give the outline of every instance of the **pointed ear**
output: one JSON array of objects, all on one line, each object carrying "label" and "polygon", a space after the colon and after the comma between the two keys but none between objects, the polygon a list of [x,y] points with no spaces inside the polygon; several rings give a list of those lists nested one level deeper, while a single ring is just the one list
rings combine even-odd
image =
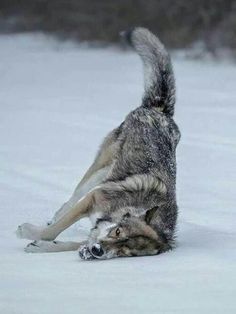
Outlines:
[{"label": "pointed ear", "polygon": [[148,224],[150,224],[151,220],[153,217],[153,216],[158,208],[159,207],[154,207],[154,208],[147,210],[145,215],[144,218],[145,222]]}]

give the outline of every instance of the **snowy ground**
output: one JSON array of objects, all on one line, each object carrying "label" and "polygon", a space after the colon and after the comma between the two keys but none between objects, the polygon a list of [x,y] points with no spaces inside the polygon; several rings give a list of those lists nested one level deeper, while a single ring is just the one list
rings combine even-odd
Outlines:
[{"label": "snowy ground", "polygon": [[[27,221],[38,224],[45,222],[70,195],[77,182],[91,162],[101,140],[108,131],[119,123],[130,110],[139,104],[143,88],[141,63],[136,55],[112,50],[78,48],[69,44],[62,45],[36,35],[0,36],[0,122],[0,249],[0,313],[6,314],[83,313],[130,313],[227,314],[236,313],[236,213],[235,209],[236,197],[235,165],[236,149],[235,135],[236,103],[236,65],[210,62],[174,60],[178,90],[178,101],[176,109],[176,120],[182,132],[182,140],[178,149],[178,198],[180,213],[178,228],[178,249],[169,253],[153,257],[129,258],[88,262],[81,261],[75,252],[48,254],[27,254],[22,251],[26,241],[16,239],[14,232],[18,224]],[[83,230],[88,223],[82,222],[64,233],[61,237],[74,238],[78,236],[78,226]]]}]

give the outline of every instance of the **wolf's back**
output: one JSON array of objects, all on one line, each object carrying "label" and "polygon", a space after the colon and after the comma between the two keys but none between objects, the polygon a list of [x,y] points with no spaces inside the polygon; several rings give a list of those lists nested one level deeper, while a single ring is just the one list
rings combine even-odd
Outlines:
[{"label": "wolf's back", "polygon": [[145,28],[138,27],[123,33],[123,34],[129,42],[134,48],[142,59],[144,67],[144,75],[145,91],[143,99],[143,106],[147,107],[154,106],[159,108],[165,115],[173,116],[174,112],[175,96],[175,81],[170,57],[164,46],[157,37]]}]

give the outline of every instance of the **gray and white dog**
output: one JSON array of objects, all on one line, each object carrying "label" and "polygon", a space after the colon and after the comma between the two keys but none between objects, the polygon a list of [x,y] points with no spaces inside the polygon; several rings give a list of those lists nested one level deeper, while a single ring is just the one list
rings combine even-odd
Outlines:
[{"label": "gray and white dog", "polygon": [[[79,249],[79,254],[82,259],[104,259],[125,256],[133,256],[152,255],[167,251],[174,246],[175,229],[177,216],[176,191],[176,147],[180,139],[180,132],[173,119],[175,99],[175,82],[170,58],[162,43],[151,32],[144,28],[136,28],[122,34],[127,39],[141,57],[144,66],[145,90],[141,105],[130,113],[121,124],[107,135],[93,163],[78,185],[69,201],[63,205],[53,218],[51,224],[41,227],[26,223],[17,228],[17,237],[36,240],[25,247],[25,252],[55,252]],[[83,217],[91,218],[93,225],[88,240],[82,243],[53,241],[61,232]]]}]

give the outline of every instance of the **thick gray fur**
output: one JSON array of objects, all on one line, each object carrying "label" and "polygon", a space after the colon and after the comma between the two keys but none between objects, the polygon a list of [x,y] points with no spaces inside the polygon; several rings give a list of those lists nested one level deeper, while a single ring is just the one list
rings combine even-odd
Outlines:
[{"label": "thick gray fur", "polygon": [[[136,28],[124,34],[142,59],[144,66],[145,91],[141,105],[127,115],[121,125],[108,134],[100,148],[94,162],[78,185],[70,200],[62,206],[53,219],[53,223],[45,228],[40,228],[30,224],[20,225],[17,231],[18,236],[34,240],[53,240],[64,230],[79,219],[86,216],[90,218],[97,215],[98,219],[91,231],[88,241],[81,250],[80,255],[87,259],[98,256],[92,253],[93,249],[105,258],[121,256],[146,255],[157,254],[172,248],[174,244],[175,231],[177,216],[176,189],[176,147],[180,139],[180,132],[173,119],[175,99],[175,88],[174,77],[170,58],[163,45],[156,36],[146,29],[142,28]],[[49,246],[43,242],[26,247],[28,252],[37,250],[46,251],[58,251],[77,247],[74,243],[64,244],[53,243]]]},{"label": "thick gray fur", "polygon": [[[167,241],[170,248],[173,244],[177,215],[176,192],[176,147],[180,139],[180,132],[176,124],[173,119],[175,99],[175,81],[170,58],[163,45],[156,36],[152,34],[149,30],[142,28],[136,28],[130,32],[125,34],[142,59],[144,66],[145,92],[141,106],[129,113],[125,120],[118,128],[111,132],[107,139],[116,147],[115,160],[110,173],[104,182],[104,192],[106,199],[110,199],[108,211],[109,217],[112,211],[117,212],[118,209],[127,206],[132,206],[142,208],[149,210],[155,208],[149,223],[155,231]],[[160,189],[149,181],[153,179],[155,182],[164,183],[165,189]],[[122,182],[117,189],[111,184],[114,182]],[[132,185],[125,182],[132,179]],[[135,188],[135,183],[141,185]],[[140,182],[137,182],[139,177]]]},{"label": "thick gray fur", "polygon": [[123,34],[134,48],[142,59],[144,68],[144,75],[145,91],[143,99],[143,105],[147,107],[154,106],[162,107],[165,114],[173,116],[174,112],[175,96],[175,81],[170,57],[164,46],[157,37],[145,28],[135,28],[133,31],[125,32]]}]

